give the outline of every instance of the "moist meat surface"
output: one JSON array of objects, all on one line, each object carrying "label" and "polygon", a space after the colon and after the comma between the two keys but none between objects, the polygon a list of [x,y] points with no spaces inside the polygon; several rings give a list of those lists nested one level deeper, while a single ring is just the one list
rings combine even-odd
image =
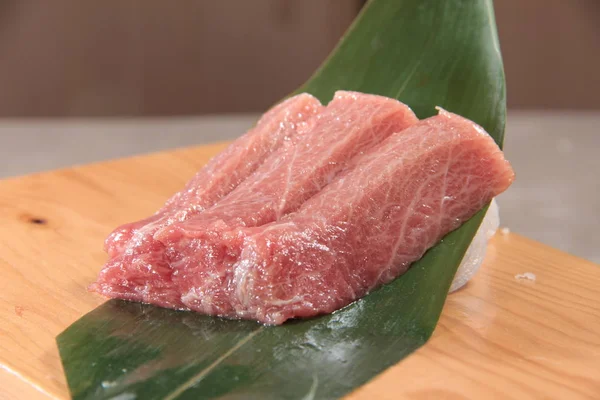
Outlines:
[{"label": "moist meat surface", "polygon": [[[111,296],[148,302],[173,308],[187,308],[186,299],[180,295],[186,284],[179,275],[182,263],[191,266],[184,276],[189,276],[193,270],[201,271],[206,263],[225,262],[233,257],[229,254],[226,261],[215,248],[203,246],[209,234],[211,241],[221,233],[240,226],[257,226],[280,219],[284,215],[297,209],[302,203],[325,187],[354,157],[367,151],[395,132],[400,131],[418,121],[413,112],[405,105],[395,100],[373,95],[339,91],[325,109],[308,122],[310,129],[287,140],[279,150],[267,158],[261,166],[235,189],[213,206],[179,223],[168,224],[151,230],[142,226],[139,231],[144,233],[150,231],[153,235],[134,245],[131,252],[111,260],[103,270],[95,288],[103,293]],[[172,280],[177,280],[177,285],[173,286]]]},{"label": "moist meat surface", "polygon": [[211,206],[234,189],[258,168],[264,162],[265,158],[278,149],[287,141],[306,130],[313,116],[322,110],[320,102],[309,94],[299,94],[273,107],[258,121],[255,127],[235,141],[222,152],[214,158],[191,179],[183,190],[177,193],[154,215],[143,220],[123,225],[114,230],[105,241],[105,249],[111,258],[137,246],[155,232],[159,227],[188,218]]},{"label": "moist meat surface", "polygon": [[[356,166],[340,176],[330,185],[303,205],[299,211],[276,223],[232,233],[232,237],[244,237],[229,245],[236,246],[241,242],[241,255],[229,272],[229,284],[211,287],[197,286],[212,296],[224,290],[230,305],[223,314],[254,319],[271,324],[279,324],[290,318],[307,317],[332,312],[363,296],[376,287],[389,282],[403,273],[446,234],[457,228],[512,183],[514,176],[512,169],[491,137],[480,128],[464,118],[442,111],[440,115],[425,120],[392,137],[356,161]],[[211,312],[220,315],[220,309]]]},{"label": "moist meat surface", "polygon": [[[106,266],[92,289],[109,296],[147,302],[168,307],[189,309],[213,315],[253,319],[270,324],[279,324],[290,318],[307,317],[332,312],[367,294],[370,290],[399,276],[447,233],[457,228],[513,182],[514,172],[491,137],[471,121],[442,110],[438,116],[406,124],[407,129],[393,129],[388,126],[390,113],[376,114],[385,107],[374,107],[366,114],[364,106],[356,107],[356,114],[332,114],[331,124],[323,122],[329,108],[346,99],[349,103],[339,107],[347,111],[362,95],[340,92],[310,127],[312,131],[282,146],[279,164],[273,155],[237,188],[214,205],[188,219],[156,230],[152,239],[161,250]],[[348,139],[349,128],[367,121],[387,132],[373,139],[372,132]]]},{"label": "moist meat surface", "polygon": [[[119,297],[134,300],[138,298],[133,294],[136,289],[148,292],[158,293],[164,284],[154,278],[169,270],[161,261],[164,254],[164,245],[153,239],[154,234],[162,227],[187,219],[209,208],[229,193],[256,171],[269,156],[279,151],[284,144],[310,130],[311,125],[323,107],[317,99],[307,94],[300,94],[280,103],[264,114],[255,127],[239,138],[214,158],[191,179],[183,190],[177,193],[154,215],[143,220],[121,226],[112,232],[105,241],[105,249],[109,255],[109,259],[101,273],[98,282],[103,282],[103,276],[121,276],[121,283],[129,281],[124,287],[92,284],[90,288],[112,297]],[[142,287],[150,278],[154,282],[151,286]],[[124,292],[131,291],[129,295]]]}]

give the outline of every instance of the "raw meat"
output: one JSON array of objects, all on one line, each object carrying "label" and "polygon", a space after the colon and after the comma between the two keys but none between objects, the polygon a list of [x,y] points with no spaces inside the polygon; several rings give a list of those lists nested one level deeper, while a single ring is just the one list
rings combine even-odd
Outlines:
[{"label": "raw meat", "polygon": [[296,145],[291,144],[264,163],[257,171],[235,190],[209,210],[182,223],[178,223],[162,229],[154,237],[164,242],[171,241],[180,242],[180,237],[184,235],[190,237],[203,234],[207,231],[224,230],[239,226],[259,226],[265,223],[278,220],[287,213],[294,211],[309,198],[328,184],[339,171],[343,170],[353,157],[370,149],[395,132],[399,132],[418,121],[413,112],[405,105],[395,100],[379,96],[350,92],[339,91],[325,109],[319,114],[311,132],[301,137]]},{"label": "raw meat", "polygon": [[[109,260],[100,275],[120,275],[122,280],[129,279],[128,286],[135,287],[161,274],[169,271],[162,261],[165,245],[153,239],[153,235],[159,228],[190,217],[215,204],[220,198],[224,197],[255,171],[271,154],[281,150],[282,145],[310,130],[311,125],[317,120],[313,117],[323,108],[317,99],[307,94],[299,94],[275,106],[260,119],[254,128],[235,141],[197,173],[181,192],[175,194],[160,211],[150,218],[120,227],[111,234],[105,242],[105,248],[109,255]],[[95,282],[89,289],[99,291],[106,295],[114,297],[110,287],[105,286],[101,289]],[[144,288],[151,293],[158,293],[164,284],[157,280],[154,285]]]},{"label": "raw meat", "polygon": [[[297,212],[287,215],[278,222],[252,228],[237,228],[220,236],[214,245],[224,249],[225,254],[240,254],[233,262],[222,263],[198,280],[198,270],[186,276],[186,282],[194,281],[189,290],[180,292],[188,308],[209,314],[254,319],[269,324],[280,324],[290,318],[301,318],[332,312],[367,294],[370,290],[399,276],[447,233],[455,229],[511,184],[515,175],[497,145],[480,127],[457,115],[442,111],[439,115],[422,121],[391,137],[364,155],[353,160],[354,166],[339,175],[319,193],[305,202]],[[187,274],[185,270],[178,270],[179,277]]]},{"label": "raw meat", "polygon": [[267,112],[257,123],[255,127],[235,141],[222,152],[214,158],[191,179],[183,190],[175,194],[155,215],[143,220],[123,225],[111,233],[105,241],[105,249],[111,258],[121,254],[128,248],[137,247],[160,227],[173,222],[183,220],[211,206],[235,188],[261,165],[265,158],[298,133],[309,128],[308,121],[323,108],[318,100],[309,94],[300,94],[280,103]]},{"label": "raw meat", "polygon": [[[119,259],[108,264],[101,273],[95,289],[110,296],[143,301],[175,308],[187,308],[186,297],[181,297],[182,291],[189,292],[187,285],[204,277],[206,272],[217,268],[216,261],[226,262],[225,258],[231,259],[236,254],[217,254],[221,248],[205,246],[207,242],[214,242],[222,232],[227,232],[236,227],[257,226],[276,220],[298,208],[305,201],[326,186],[339,171],[343,170],[353,157],[371,148],[392,134],[417,122],[417,118],[408,107],[395,100],[372,95],[348,92],[338,92],[330,103],[318,116],[310,132],[286,143],[280,151],[274,154],[237,188],[211,208],[182,223],[177,223],[158,230],[154,235],[153,243],[144,254],[139,253],[133,258]],[[186,278],[197,271],[193,281]]]},{"label": "raw meat", "polygon": [[[354,168],[341,175],[325,189],[305,203],[298,212],[279,222],[254,229],[239,230],[235,235],[243,237],[241,255],[229,273],[229,285],[214,287],[199,286],[197,290],[209,294],[225,291],[234,311],[224,315],[256,319],[264,323],[279,324],[290,318],[305,317],[332,312],[363,296],[377,286],[389,282],[406,271],[411,263],[417,260],[446,234],[455,229],[511,184],[515,175],[498,146],[482,128],[461,117],[441,110],[439,115],[425,120],[390,138],[358,160]],[[222,314],[216,308],[213,314]]]}]

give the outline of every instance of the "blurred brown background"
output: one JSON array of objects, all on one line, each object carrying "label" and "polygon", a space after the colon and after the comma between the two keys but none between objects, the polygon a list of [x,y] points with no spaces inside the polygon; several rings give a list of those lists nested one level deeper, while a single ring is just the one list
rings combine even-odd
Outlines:
[{"label": "blurred brown background", "polygon": [[[330,51],[363,4],[363,0],[228,0],[212,1],[190,0],[118,0],[98,1],[56,0],[1,0],[0,8],[0,117],[187,115],[230,112],[250,112],[263,110],[305,80]],[[600,109],[600,0],[496,0],[495,5],[508,83],[509,108]]]},{"label": "blurred brown background", "polygon": [[[45,170],[186,146],[233,139],[247,130],[262,111],[306,80],[332,49],[365,2],[362,0],[0,0],[0,179]],[[600,147],[600,0],[494,0],[508,84],[509,117],[504,151],[518,173],[514,186],[499,198],[503,224],[512,230],[577,255],[600,262],[597,240],[599,190],[591,184],[600,168],[600,159],[595,155]]]}]

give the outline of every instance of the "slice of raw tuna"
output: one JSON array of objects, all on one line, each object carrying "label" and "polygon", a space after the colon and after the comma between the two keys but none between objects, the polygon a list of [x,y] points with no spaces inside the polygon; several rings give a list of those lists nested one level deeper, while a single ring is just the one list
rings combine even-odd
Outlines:
[{"label": "slice of raw tuna", "polygon": [[154,237],[166,243],[177,243],[179,248],[188,244],[180,238],[203,237],[208,231],[212,236],[217,230],[222,231],[241,226],[257,226],[278,220],[283,216],[298,209],[305,201],[323,188],[341,171],[346,168],[352,158],[367,151],[395,132],[399,132],[419,121],[410,108],[396,100],[379,96],[338,90],[332,100],[318,116],[311,132],[299,137],[297,143],[286,144],[282,150],[268,160],[247,180],[209,210],[183,222],[174,224],[157,231]]},{"label": "slice of raw tuna", "polygon": [[300,94],[280,103],[267,112],[257,123],[255,127],[239,138],[213,159],[188,182],[184,189],[172,196],[156,214],[143,220],[123,225],[114,230],[105,241],[105,249],[111,258],[123,253],[127,248],[138,246],[159,227],[188,218],[211,206],[234,189],[258,168],[267,157],[285,142],[307,127],[309,120],[322,109],[320,102],[310,94]]},{"label": "slice of raw tuna", "polygon": [[[323,107],[317,99],[307,94],[299,94],[275,106],[258,121],[255,127],[234,142],[213,159],[192,178],[181,192],[175,194],[159,212],[147,219],[119,227],[106,239],[105,246],[110,258],[100,275],[120,275],[123,281],[129,279],[128,286],[134,288],[143,287],[153,293],[160,293],[162,285],[159,280],[151,287],[144,284],[151,277],[160,275],[165,267],[162,258],[165,248],[160,242],[153,240],[154,233],[161,227],[190,217],[213,205],[221,198],[230,192],[249,176],[272,154],[280,150],[283,144],[309,130],[315,116]],[[104,287],[103,293],[110,296],[111,287]],[[98,285],[94,283],[89,289],[99,291]],[[120,293],[124,293],[125,289],[114,287]],[[138,299],[133,293],[132,297],[120,296],[124,298]]]},{"label": "slice of raw tuna", "polygon": [[111,261],[101,273],[94,289],[110,296],[142,301],[169,307],[186,308],[186,298],[181,298],[182,291],[188,292],[187,284],[192,282],[185,277],[199,271],[193,281],[204,276],[201,272],[210,270],[204,264],[211,263],[211,271],[223,263],[225,255],[217,253],[219,249],[211,247],[207,243],[218,241],[220,233],[242,226],[257,226],[280,219],[284,215],[297,209],[305,201],[326,186],[347,164],[353,157],[371,148],[392,134],[417,122],[417,118],[408,107],[397,101],[379,96],[348,92],[338,92],[330,103],[318,116],[310,132],[286,143],[280,151],[274,154],[252,175],[213,207],[184,222],[170,225],[157,231],[146,253]]},{"label": "slice of raw tuna", "polygon": [[181,292],[188,308],[210,314],[253,319],[269,324],[282,324],[286,319],[308,317],[332,312],[363,296],[377,286],[389,282],[403,273],[431,247],[473,215],[495,196],[507,189],[514,179],[514,173],[495,142],[482,128],[461,117],[441,110],[439,115],[422,121],[389,138],[366,154],[355,159],[355,166],[336,177],[333,182],[303,204],[297,212],[288,215],[278,222],[254,228],[238,228],[221,237],[220,246],[231,254],[240,254],[234,263],[226,263],[204,275],[211,279],[197,280],[197,271],[185,278],[194,282]]}]

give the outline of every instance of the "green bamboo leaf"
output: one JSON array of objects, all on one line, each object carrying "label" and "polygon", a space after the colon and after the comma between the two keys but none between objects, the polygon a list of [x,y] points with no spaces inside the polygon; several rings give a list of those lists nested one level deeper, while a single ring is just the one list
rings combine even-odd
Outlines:
[{"label": "green bamboo leaf", "polygon": [[[58,336],[57,341],[71,393],[75,399],[322,399],[338,398],[358,387],[424,344],[433,332],[455,272],[484,215],[482,211],[431,249],[403,276],[334,314],[303,321],[291,321],[279,327],[264,327],[250,321],[232,321],[123,301],[111,300],[82,318]],[[434,105],[462,115],[482,125],[502,145],[505,120],[505,92],[504,77],[491,0],[370,0],[326,63],[297,92],[309,92],[328,103],[337,89],[354,90],[394,97],[410,105],[420,118],[435,114]]]}]

